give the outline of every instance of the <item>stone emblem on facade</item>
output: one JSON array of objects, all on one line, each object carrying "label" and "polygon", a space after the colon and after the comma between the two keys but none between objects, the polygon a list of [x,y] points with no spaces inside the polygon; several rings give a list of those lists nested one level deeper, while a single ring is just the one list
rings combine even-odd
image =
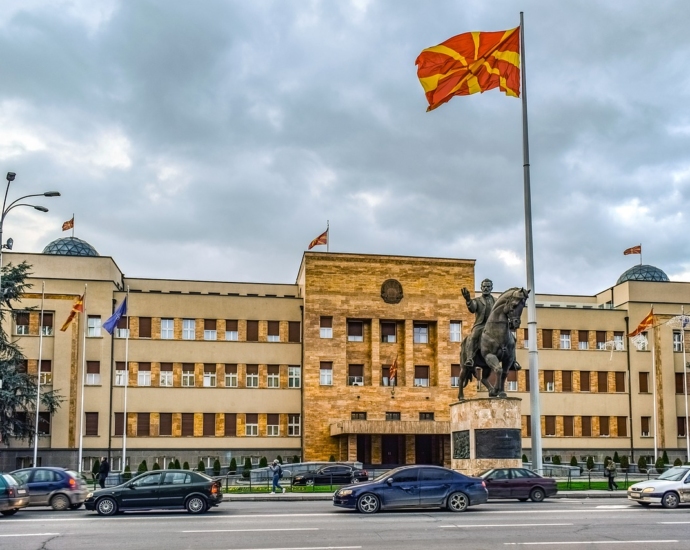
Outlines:
[{"label": "stone emblem on facade", "polygon": [[381,291],[381,297],[383,301],[389,304],[398,304],[402,300],[403,296],[403,291],[402,286],[397,280],[393,279],[388,279],[382,284]]}]

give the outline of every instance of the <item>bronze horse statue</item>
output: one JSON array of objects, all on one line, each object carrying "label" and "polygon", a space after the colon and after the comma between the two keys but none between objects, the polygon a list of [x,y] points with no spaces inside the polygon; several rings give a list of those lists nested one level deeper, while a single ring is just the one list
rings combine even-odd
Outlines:
[{"label": "bronze horse statue", "polygon": [[[480,343],[474,358],[474,367],[466,366],[467,336],[463,339],[461,351],[461,362],[462,368],[459,384],[459,399],[464,400],[464,389],[473,377],[477,377],[477,370],[481,369],[481,383],[488,389],[490,397],[507,397],[504,388],[509,369],[519,370],[520,366],[515,359],[515,337],[512,333],[519,328],[521,315],[529,295],[529,290],[515,287],[506,291],[496,300],[481,334]],[[492,371],[497,373],[498,381],[496,387],[492,386],[488,379]]]}]

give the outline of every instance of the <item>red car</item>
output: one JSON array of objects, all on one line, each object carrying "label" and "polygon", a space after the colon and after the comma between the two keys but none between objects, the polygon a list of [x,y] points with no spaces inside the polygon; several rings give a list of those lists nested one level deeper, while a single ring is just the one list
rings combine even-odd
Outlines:
[{"label": "red car", "polygon": [[554,496],[558,492],[556,481],[551,478],[545,478],[525,468],[499,468],[485,471],[478,476],[485,480],[490,498],[513,498],[523,501],[530,499],[535,502],[541,502],[547,497]]}]

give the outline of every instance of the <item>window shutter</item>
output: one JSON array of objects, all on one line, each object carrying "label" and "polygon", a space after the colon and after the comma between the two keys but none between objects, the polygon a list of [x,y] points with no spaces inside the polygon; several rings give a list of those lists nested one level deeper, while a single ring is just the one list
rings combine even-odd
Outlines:
[{"label": "window shutter", "polygon": [[87,361],[87,373],[92,374],[96,374],[100,373],[100,362],[98,361]]},{"label": "window shutter", "polygon": [[[43,315],[43,322],[42,326],[47,327],[53,327],[53,313],[48,313],[44,312]],[[39,320],[40,318],[40,313],[39,315]]]},{"label": "window shutter", "polygon": [[185,372],[194,372],[195,368],[195,365],[192,363],[183,363],[182,366],[182,371]]},{"label": "window shutter", "polygon": [[574,416],[563,416],[564,436],[567,437],[572,437],[574,434]]},{"label": "window shutter", "polygon": [[139,338],[151,338],[151,317],[139,317]]},{"label": "window shutter", "polygon": [[580,371],[580,391],[585,392],[589,392],[591,388],[590,383],[590,371]]},{"label": "window shutter", "polygon": [[216,372],[216,365],[214,364],[204,364],[204,373],[207,374],[215,374]]},{"label": "window shutter", "polygon": [[585,437],[591,437],[592,432],[591,429],[591,416],[582,416],[582,436]]},{"label": "window shutter", "polygon": [[650,417],[641,417],[641,431],[647,434],[650,434],[650,428],[649,430],[650,424]]},{"label": "window shutter", "polygon": [[542,329],[542,347],[546,349],[551,349],[553,346],[553,333],[552,329]]},{"label": "window shutter", "polygon": [[117,324],[117,328],[120,329],[127,329],[128,327],[128,318],[127,316],[123,316],[118,320]]},{"label": "window shutter", "polygon": [[258,365],[247,365],[246,368],[246,373],[252,375],[258,375],[258,371],[259,371]]},{"label": "window shutter", "polygon": [[607,416],[601,416],[600,419],[600,435],[608,435],[610,434],[609,423],[609,417]]},{"label": "window shutter", "polygon": [[332,328],[332,317],[326,317],[322,316],[321,318],[320,316],[320,328]]},{"label": "window shutter", "polygon": [[596,340],[597,344],[604,344],[606,341],[606,332],[604,331],[596,331]]},{"label": "window shutter", "polygon": [[237,372],[237,364],[226,364],[225,367],[225,373],[228,374],[236,374]]},{"label": "window shutter", "polygon": [[639,372],[639,392],[642,393],[647,393],[649,392],[648,385],[648,373],[646,372]]},{"label": "window shutter", "polygon": [[428,379],[429,371],[429,367],[427,366],[416,366],[414,367],[415,371],[415,376],[413,376],[417,379]]},{"label": "window shutter", "polygon": [[124,413],[120,412],[115,412],[114,431],[114,436],[123,436],[124,417]]},{"label": "window shutter", "polygon": [[527,392],[530,392],[531,388],[530,376],[530,372],[529,369],[525,369],[524,372],[525,373],[526,389]]},{"label": "window shutter", "polygon": [[396,326],[394,322],[382,322],[381,325],[381,335],[384,336],[395,336],[396,334]]},{"label": "window shutter", "polygon": [[278,375],[279,373],[279,365],[268,365],[267,368],[267,373],[270,375]]},{"label": "window shutter", "polygon": [[578,333],[578,341],[581,342],[588,342],[588,331],[583,330],[579,330]]},{"label": "window shutter", "polygon": [[597,372],[597,389],[599,393],[604,393],[608,392],[608,372]]},{"label": "window shutter", "polygon": [[237,421],[237,417],[236,413],[225,413],[225,429],[224,436],[234,437],[237,435],[237,431],[236,427]]},{"label": "window shutter", "polygon": [[562,392],[572,392],[572,371],[562,371]]},{"label": "window shutter", "polygon": [[258,424],[258,414],[252,413],[247,413],[246,416],[246,424]]},{"label": "window shutter", "polygon": [[508,374],[506,380],[512,382],[518,381],[517,380],[517,371],[510,369],[508,372]]},{"label": "window shutter", "polygon": [[194,436],[194,413],[182,413],[181,418],[181,436]]},{"label": "window shutter", "polygon": [[169,372],[173,371],[173,364],[168,362],[164,363],[160,363],[160,371],[163,372]]},{"label": "window shutter", "polygon": [[116,361],[116,370],[119,371],[125,371],[126,369],[125,363],[123,362],[118,361],[117,363]]},{"label": "window shutter", "polygon": [[554,371],[552,370],[545,370],[544,373],[544,380],[546,384],[553,384],[554,382]]},{"label": "window shutter", "polygon": [[267,414],[267,425],[279,425],[279,414]]},{"label": "window shutter", "polygon": [[301,323],[298,321],[290,321],[288,325],[288,341],[294,343],[299,343],[301,340],[301,334],[300,336],[301,328]]},{"label": "window shutter", "polygon": [[320,362],[320,370],[332,370],[332,362]]},{"label": "window shutter", "polygon": [[617,425],[617,433],[618,437],[627,437],[627,417],[623,416],[618,416],[620,417],[616,417]]},{"label": "window shutter", "polygon": [[137,436],[150,436],[150,413],[137,413]]},{"label": "window shutter", "polygon": [[247,341],[251,341],[254,342],[258,341],[258,336],[259,332],[258,327],[258,321],[248,320],[247,323]]},{"label": "window shutter", "polygon": [[531,415],[527,415],[525,416],[526,422],[526,435],[527,437],[531,437]]},{"label": "window shutter", "polygon": [[623,372],[616,372],[615,375],[615,391],[618,392],[625,392],[625,373]]},{"label": "window shutter", "polygon": [[27,312],[20,312],[16,313],[16,325],[20,326],[24,326],[29,325],[29,313]]},{"label": "window shutter", "polygon": [[267,334],[271,336],[278,336],[279,334],[279,321],[268,321],[267,324],[268,325],[267,330]]},{"label": "window shutter", "polygon": [[237,332],[238,330],[238,321],[236,320],[226,320],[226,331],[230,331]]},{"label": "window shutter", "polygon": [[215,436],[215,413],[203,413],[203,436],[208,437]]},{"label": "window shutter", "polygon": [[160,413],[159,430],[159,436],[172,436],[172,413]]},{"label": "window shutter", "polygon": [[363,376],[363,365],[349,365],[349,376]]},{"label": "window shutter", "polygon": [[85,436],[98,436],[98,412],[85,412]]},{"label": "window shutter", "polygon": [[46,435],[50,435],[51,431],[51,417],[49,412],[39,412],[38,421],[39,419],[38,426],[38,433]]},{"label": "window shutter", "polygon": [[454,364],[452,365],[451,366],[451,377],[459,377],[460,375],[460,365],[458,364]]},{"label": "window shutter", "polygon": [[204,330],[213,331],[217,330],[216,329],[216,320],[214,319],[205,319],[204,322]]},{"label": "window shutter", "polygon": [[545,435],[550,436],[552,436],[556,434],[555,425],[555,416],[546,416],[545,419]]},{"label": "window shutter", "polygon": [[41,360],[41,364],[40,369],[41,372],[51,372],[52,370],[52,361],[50,360]]},{"label": "window shutter", "polygon": [[144,371],[148,372],[151,371],[151,363],[149,362],[140,362],[138,367],[138,371]]},{"label": "window shutter", "polygon": [[363,336],[363,322],[348,321],[348,336]]}]

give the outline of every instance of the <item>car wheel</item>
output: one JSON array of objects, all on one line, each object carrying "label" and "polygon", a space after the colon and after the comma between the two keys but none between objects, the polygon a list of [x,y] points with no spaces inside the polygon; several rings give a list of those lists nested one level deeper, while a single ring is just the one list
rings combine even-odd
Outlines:
[{"label": "car wheel", "polygon": [[545,496],[543,489],[539,488],[534,488],[530,493],[530,499],[534,502],[541,502],[544,500]]},{"label": "car wheel", "polygon": [[2,515],[7,516],[11,516],[17,513],[18,511],[18,509],[11,509],[13,510],[8,510],[0,512]]},{"label": "car wheel", "polygon": [[194,496],[187,500],[186,504],[186,508],[189,513],[194,514],[199,514],[205,512],[207,508],[206,501],[202,497]]},{"label": "car wheel", "polygon": [[113,515],[118,512],[117,508],[117,504],[115,500],[109,497],[104,497],[99,500],[96,505],[96,510],[99,515],[108,516]]},{"label": "car wheel", "polygon": [[517,499],[521,502],[525,502],[529,499],[527,498],[519,498]]},{"label": "car wheel", "polygon": [[469,504],[469,498],[464,493],[460,492],[456,492],[451,494],[448,498],[447,505],[448,509],[453,512],[464,512],[468,508]]},{"label": "car wheel", "polygon": [[312,479],[306,481],[305,485],[309,486],[313,486],[314,484],[314,480]]},{"label": "car wheel", "polygon": [[76,510],[81,508],[83,504],[84,503],[80,503],[78,504],[74,504],[70,505],[70,509],[72,510]]},{"label": "car wheel", "polygon": [[679,497],[677,493],[673,492],[668,492],[663,495],[661,501],[661,505],[665,508],[673,509],[678,507],[679,503]]},{"label": "car wheel", "polygon": [[380,506],[380,502],[378,497],[370,493],[367,493],[361,496],[360,496],[357,502],[357,508],[359,512],[366,514],[371,514],[375,513],[379,510]]},{"label": "car wheel", "polygon": [[50,501],[50,505],[54,510],[58,511],[62,511],[67,510],[70,506],[70,501],[66,496],[61,494],[56,494],[58,495],[53,496]]},{"label": "car wheel", "polygon": [[352,478],[351,482],[354,483],[359,483],[360,481],[359,479],[355,477],[356,478]]}]

